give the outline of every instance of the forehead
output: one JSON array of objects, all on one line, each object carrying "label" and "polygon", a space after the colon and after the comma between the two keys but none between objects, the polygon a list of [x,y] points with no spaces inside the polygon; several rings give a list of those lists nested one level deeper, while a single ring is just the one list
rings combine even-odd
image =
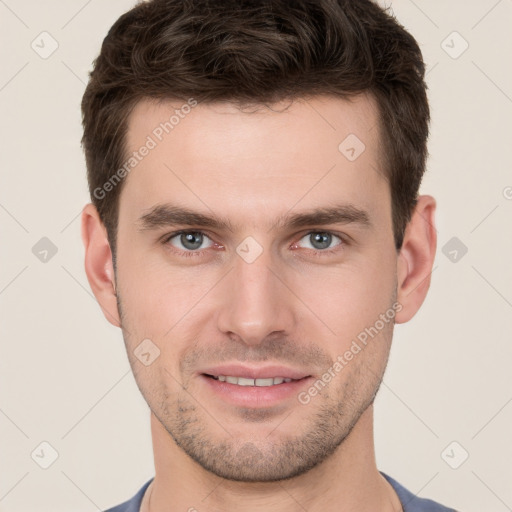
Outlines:
[{"label": "forehead", "polygon": [[126,140],[127,156],[134,164],[127,174],[120,201],[120,211],[124,209],[139,213],[159,203],[173,201],[204,211],[218,211],[235,216],[246,215],[243,222],[257,222],[267,210],[269,214],[280,214],[300,203],[306,207],[321,206],[343,200],[370,210],[375,209],[375,199],[387,186],[382,163],[377,108],[372,96],[364,94],[348,100],[324,96],[240,109],[232,103],[198,103],[173,100],[158,103],[145,100],[138,103],[130,115]]},{"label": "forehead", "polygon": [[239,144],[250,140],[255,151],[264,148],[269,157],[279,149],[294,149],[293,154],[309,154],[312,145],[317,146],[319,137],[325,140],[322,149],[329,147],[338,150],[336,142],[350,134],[357,136],[367,145],[379,145],[378,110],[374,96],[365,93],[345,99],[329,96],[318,96],[283,101],[270,105],[257,104],[252,106],[240,107],[232,102],[198,103],[193,99],[155,102],[148,100],[139,100],[128,119],[127,147],[133,150],[149,136],[159,145],[176,143],[183,147],[183,156],[194,154],[186,149],[202,149],[201,154],[208,156],[207,149],[217,149],[220,141],[225,153],[229,149],[236,151],[234,156],[240,156],[239,146],[244,151],[249,149]]}]

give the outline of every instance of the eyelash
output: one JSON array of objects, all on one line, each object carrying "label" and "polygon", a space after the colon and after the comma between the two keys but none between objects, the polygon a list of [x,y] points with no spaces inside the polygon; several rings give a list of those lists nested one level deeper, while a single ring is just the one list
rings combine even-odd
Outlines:
[{"label": "eyelash", "polygon": [[[205,249],[198,250],[180,251],[169,244],[170,240],[180,235],[192,233],[201,234],[213,241],[207,234],[202,231],[190,229],[191,230],[182,230],[171,233],[165,236],[162,241],[162,244],[166,246],[170,246],[172,251],[177,253],[181,256],[186,257],[191,257],[202,256]],[[302,235],[299,240],[309,235],[316,234],[329,234],[340,239],[341,242],[332,249],[316,250],[309,250],[313,255],[315,257],[320,257],[323,255],[329,255],[337,253],[342,247],[348,245],[348,242],[345,237],[331,231],[312,230]]]}]

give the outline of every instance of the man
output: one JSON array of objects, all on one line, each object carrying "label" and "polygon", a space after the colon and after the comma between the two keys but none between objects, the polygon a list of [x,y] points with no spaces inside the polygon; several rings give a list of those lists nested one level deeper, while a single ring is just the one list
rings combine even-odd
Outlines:
[{"label": "man", "polygon": [[422,56],[416,42],[393,18],[370,0],[222,1],[151,0],[136,6],[116,22],[105,39],[83,98],[84,145],[92,203],[83,208],[82,224],[86,272],[92,289],[108,321],[121,328],[135,380],[150,409],[156,475],[130,500],[110,511],[288,511],[446,511],[451,509],[415,496],[376,467],[373,438],[373,403],[387,364],[394,324],[408,322],[418,310],[427,294],[436,247],[435,199],[417,194],[425,166],[429,116]]}]

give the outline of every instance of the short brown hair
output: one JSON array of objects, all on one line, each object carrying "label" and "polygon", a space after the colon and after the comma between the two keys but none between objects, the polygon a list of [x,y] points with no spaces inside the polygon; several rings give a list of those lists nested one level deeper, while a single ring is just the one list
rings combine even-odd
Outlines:
[{"label": "short brown hair", "polygon": [[425,68],[418,43],[388,12],[370,0],[149,0],[136,6],[117,20],[104,40],[82,100],[83,140],[91,198],[106,228],[115,263],[116,231],[121,183],[102,198],[95,192],[110,180],[126,159],[126,134],[129,114],[137,102],[143,99],[194,99],[200,102],[229,101],[237,103],[270,104],[283,100],[325,94],[346,98],[368,91],[377,101],[380,117],[380,130],[385,158],[383,170],[390,184],[394,238],[397,250],[401,249],[405,229],[415,206],[427,156],[428,127],[430,118],[424,78]]}]

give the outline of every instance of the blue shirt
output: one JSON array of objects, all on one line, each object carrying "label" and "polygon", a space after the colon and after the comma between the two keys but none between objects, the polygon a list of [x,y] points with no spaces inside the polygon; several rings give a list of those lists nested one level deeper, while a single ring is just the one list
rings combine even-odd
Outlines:
[{"label": "blue shirt", "polygon": [[[419,498],[406,489],[393,479],[387,475],[381,472],[381,473],[391,485],[397,494],[403,507],[404,512],[457,512],[453,509],[447,507],[428,499]],[[104,512],[140,512],[140,508],[143,496],[147,488],[154,478],[146,482],[133,498],[119,505],[109,509]]]}]

